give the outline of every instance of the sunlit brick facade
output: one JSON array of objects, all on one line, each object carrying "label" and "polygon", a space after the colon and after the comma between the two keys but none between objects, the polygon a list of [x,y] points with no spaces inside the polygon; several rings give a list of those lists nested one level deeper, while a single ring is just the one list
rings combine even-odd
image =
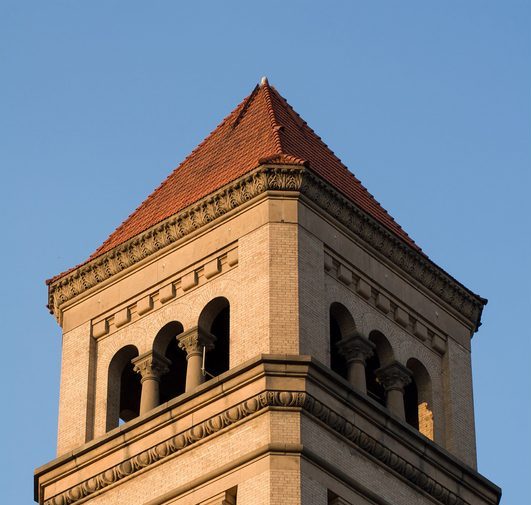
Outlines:
[{"label": "sunlit brick facade", "polygon": [[36,470],[36,501],[46,505],[86,504],[200,505],[498,504],[500,490],[477,473],[469,339],[478,327],[484,301],[431,262],[265,79],[84,264],[49,280],[49,307],[63,329],[63,342],[57,459]]}]

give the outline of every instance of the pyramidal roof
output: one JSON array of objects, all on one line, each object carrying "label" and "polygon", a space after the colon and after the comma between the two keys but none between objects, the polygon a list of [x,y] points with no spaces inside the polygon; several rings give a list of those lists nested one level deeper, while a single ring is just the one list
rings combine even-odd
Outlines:
[{"label": "pyramidal roof", "polygon": [[[105,241],[86,261],[92,260],[116,247],[220,188],[263,164],[287,164],[307,166],[360,208],[417,251],[421,250],[406,233],[348,169],[267,80],[263,78],[261,82],[219,125]],[[66,271],[48,282],[54,281],[67,273]]]}]

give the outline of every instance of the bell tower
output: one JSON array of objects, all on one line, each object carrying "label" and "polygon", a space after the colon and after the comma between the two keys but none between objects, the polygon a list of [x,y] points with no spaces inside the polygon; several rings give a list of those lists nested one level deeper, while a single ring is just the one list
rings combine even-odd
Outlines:
[{"label": "bell tower", "polygon": [[477,331],[485,301],[432,262],[270,84],[265,79],[169,176],[84,263],[49,280],[49,308],[63,330],[57,458],[35,471],[35,499],[42,505],[123,505],[370,505],[496,505],[502,491],[477,473],[469,339]]}]

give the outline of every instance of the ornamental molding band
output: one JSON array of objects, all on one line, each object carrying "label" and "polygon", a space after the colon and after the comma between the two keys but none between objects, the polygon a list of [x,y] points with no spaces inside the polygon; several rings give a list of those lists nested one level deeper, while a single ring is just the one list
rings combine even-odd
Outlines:
[{"label": "ornamental molding band", "polygon": [[444,505],[468,505],[464,500],[378,441],[321,402],[304,392],[282,391],[265,391],[222,412],[162,442],[127,459],[47,500],[43,505],[68,505],[81,500],[114,484],[160,461],[175,455],[211,435],[269,407],[284,408],[299,408],[340,434],[361,450],[392,470]]},{"label": "ornamental molding band", "polygon": [[116,310],[115,309],[91,321],[91,335],[97,339],[104,337],[129,324],[134,323],[142,317],[159,309],[172,300],[179,298],[192,289],[200,286],[205,282],[209,281],[218,275],[225,273],[238,264],[238,248],[232,244],[219,255],[211,256],[205,261],[198,264],[193,270],[185,269],[152,290],[142,295],[131,303]]},{"label": "ornamental molding band", "polygon": [[298,192],[318,207],[324,210],[366,243],[468,319],[473,324],[475,331],[479,327],[482,309],[487,301],[470,291],[421,253],[404,242],[315,174],[307,166],[295,165],[260,166],[245,176],[231,183],[126,242],[61,276],[48,281],[49,286],[48,309],[61,321],[61,306],[91,288],[143,260],[264,193],[270,191]]},{"label": "ornamental molding band", "polygon": [[459,312],[473,323],[475,331],[479,328],[482,310],[487,300],[473,293],[433,262],[424,254],[412,248],[342,195],[330,185],[308,170],[305,175],[301,192],[304,196],[334,217],[358,237],[393,263],[434,294]]}]

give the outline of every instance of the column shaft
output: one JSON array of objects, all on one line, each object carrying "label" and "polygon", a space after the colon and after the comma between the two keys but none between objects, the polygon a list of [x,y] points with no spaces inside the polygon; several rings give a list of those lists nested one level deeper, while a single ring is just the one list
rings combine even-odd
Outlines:
[{"label": "column shaft", "polygon": [[188,392],[194,389],[198,386],[204,382],[204,377],[201,370],[202,364],[202,352],[192,352],[187,355],[187,363],[186,384],[185,391]]},{"label": "column shaft", "polygon": [[404,397],[403,390],[399,389],[389,389],[387,392],[387,406],[390,411],[396,416],[405,421]]},{"label": "column shaft", "polygon": [[405,421],[404,394],[404,387],[411,382],[412,373],[404,366],[396,361],[377,370],[376,373],[378,382],[383,386],[386,391],[387,397],[387,407],[392,414]]},{"label": "column shaft", "polygon": [[358,390],[366,394],[366,385],[365,366],[365,362],[360,360],[354,360],[349,363],[348,378],[350,383]]},{"label": "column shaft", "polygon": [[186,383],[185,392],[191,391],[204,382],[204,377],[202,373],[202,363],[203,353],[214,349],[214,344],[216,337],[198,327],[194,327],[177,336],[178,344],[180,348],[185,350],[187,354],[187,364]]},{"label": "column shaft", "polygon": [[151,410],[159,405],[159,379],[151,378],[142,381],[142,387],[140,407],[140,415],[141,415]]},{"label": "column shaft", "polygon": [[159,405],[159,387],[160,377],[169,371],[169,366],[171,363],[168,359],[160,355],[154,351],[150,351],[132,360],[134,366],[134,370],[142,376],[141,381],[142,387],[140,405],[140,415],[146,413]]},{"label": "column shaft", "polygon": [[339,341],[337,345],[338,350],[348,363],[348,379],[353,387],[364,394],[366,394],[365,362],[374,353],[374,344],[368,340],[359,333],[356,332]]}]

